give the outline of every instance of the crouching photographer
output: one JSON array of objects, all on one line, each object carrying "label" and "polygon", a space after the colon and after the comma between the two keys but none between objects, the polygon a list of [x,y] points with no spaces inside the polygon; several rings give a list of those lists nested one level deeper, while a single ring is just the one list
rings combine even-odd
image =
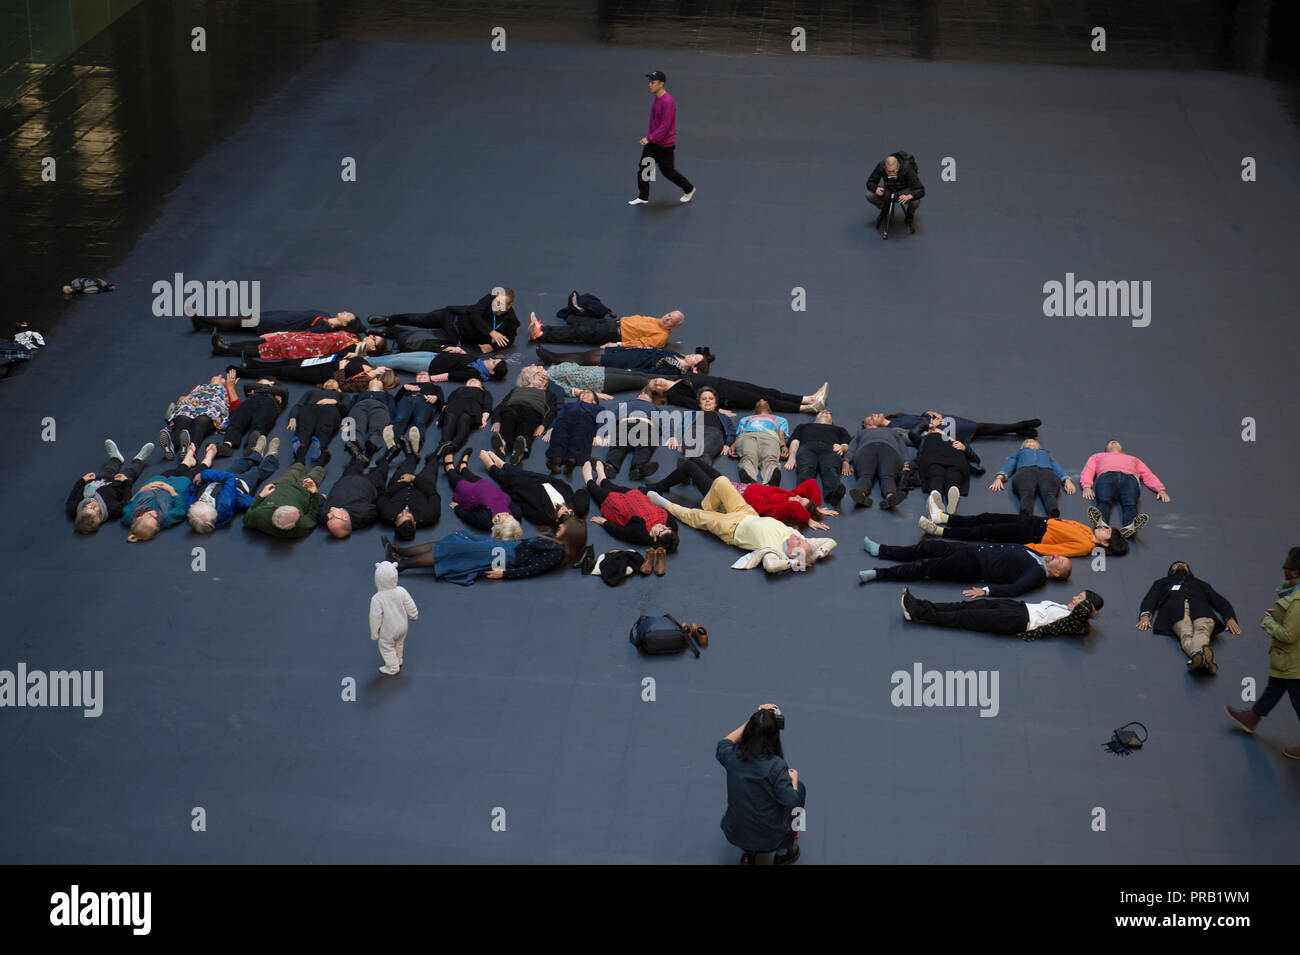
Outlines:
[{"label": "crouching photographer", "polygon": [[880,213],[875,222],[875,228],[880,229],[895,202],[901,206],[910,232],[915,233],[914,215],[926,190],[919,180],[918,169],[915,160],[910,154],[901,151],[887,157],[876,166],[866,184],[868,201],[880,209]]},{"label": "crouching photographer", "polygon": [[774,852],[773,865],[791,864],[799,858],[794,808],[805,806],[806,789],[785,761],[780,738],[785,719],[776,704],[761,705],[740,727],[718,742],[716,757],[727,772],[728,807],[720,825],[728,841],[742,850],[741,864],[755,864],[757,854]]}]

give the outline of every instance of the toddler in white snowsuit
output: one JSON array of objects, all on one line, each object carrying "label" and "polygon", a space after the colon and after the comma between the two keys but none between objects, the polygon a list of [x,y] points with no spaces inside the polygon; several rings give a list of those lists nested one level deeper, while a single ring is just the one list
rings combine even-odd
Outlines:
[{"label": "toddler in white snowsuit", "polygon": [[376,594],[372,597],[369,616],[371,639],[377,641],[385,665],[378,671],[391,676],[399,673],[402,665],[404,641],[408,631],[408,620],[418,620],[418,608],[406,589],[397,585],[398,577],[397,564],[390,562],[380,562],[376,565],[375,576]]}]

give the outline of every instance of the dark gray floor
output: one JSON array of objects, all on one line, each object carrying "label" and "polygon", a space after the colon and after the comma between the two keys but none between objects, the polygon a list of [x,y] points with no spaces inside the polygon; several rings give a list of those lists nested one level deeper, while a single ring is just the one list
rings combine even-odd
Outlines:
[{"label": "dark gray floor", "polygon": [[[787,715],[786,753],[810,789],[804,851],[808,862],[1248,863],[1294,860],[1300,767],[1279,754],[1300,732],[1285,701],[1253,739],[1230,730],[1222,713],[1247,677],[1264,682],[1268,641],[1257,626],[1296,534],[1286,498],[1298,460],[1289,419],[1297,135],[1269,84],[1221,75],[635,52],[512,43],[506,55],[471,46],[333,43],[190,173],[113,279],[119,292],[82,302],[52,345],[0,397],[0,429],[13,496],[2,541],[11,603],[2,667],[105,669],[105,715],[7,709],[0,741],[4,862],[732,862],[718,827],[726,790],[713,746],[760,702],[778,701]],[[902,624],[896,585],[857,586],[862,533],[893,543],[915,539],[919,494],[893,516],[874,509],[834,520],[840,550],[805,578],[729,571],[734,552],[690,530],[667,575],[611,589],[576,574],[464,589],[415,577],[405,583],[421,606],[401,678],[384,679],[364,626],[379,535],[273,546],[236,528],[205,540],[179,528],[146,545],[128,545],[118,528],[80,540],[59,513],[69,483],[99,461],[105,434],[126,446],[155,433],[166,401],[222,367],[183,321],[152,317],[150,284],[180,271],[188,277],[261,279],[264,308],[315,306],[381,313],[467,300],[499,282],[518,290],[517,311],[550,315],[572,287],[594,290],[621,312],[686,311],[685,345],[710,344],[722,373],[808,392],[827,379],[842,424],[875,410],[938,408],[988,420],[1043,417],[1043,441],[1073,470],[1114,435],[1169,483],[1172,505],[1143,498],[1153,520],[1133,554],[1043,595],[1098,589],[1108,602],[1092,638],[1035,644]],[[1217,679],[1189,678],[1175,640],[1134,630],[1138,600],[1174,557],[1186,559],[1236,604],[1246,634],[1221,641]],[[679,166],[698,184],[697,202],[682,208],[666,183],[648,208],[626,207],[648,104],[641,73],[663,68],[679,105]],[[879,241],[859,199],[870,163],[900,146],[918,155],[928,191],[919,233]],[[1001,713],[892,707],[889,674],[919,661],[929,668],[999,670]],[[1077,277],[1152,281],[1154,321],[1044,318],[1042,284]],[[703,659],[640,660],[623,636],[637,614],[665,609],[709,624],[713,642]],[[1151,727],[1149,748],[1122,761],[1099,748],[1114,727],[1134,718]],[[1011,507],[979,484],[963,511]],[[978,446],[992,471],[1015,443],[997,439]],[[359,182],[339,182],[340,157],[358,158]],[[916,585],[921,595],[956,600],[956,586]],[[1259,182],[1239,182],[1243,155],[1258,159]],[[958,181],[940,182],[940,157],[956,157]],[[791,287],[807,289],[808,313],[790,312]],[[189,830],[193,806],[207,809],[207,833]],[[340,702],[340,680],[358,681],[358,702]],[[640,702],[645,675],[658,680],[658,702]],[[1090,831],[1094,806],[1108,810],[1108,832]],[[195,545],[207,547],[207,572],[189,569]],[[1259,441],[1240,441],[1245,416],[1258,420]],[[57,442],[39,440],[44,417],[57,419]],[[491,831],[493,807],[506,808],[507,832]]]}]

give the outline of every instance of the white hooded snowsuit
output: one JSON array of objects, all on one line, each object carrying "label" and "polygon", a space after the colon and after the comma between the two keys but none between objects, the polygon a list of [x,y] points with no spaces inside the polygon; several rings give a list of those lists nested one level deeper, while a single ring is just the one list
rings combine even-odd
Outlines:
[{"label": "white hooded snowsuit", "polygon": [[399,671],[402,665],[404,641],[408,631],[408,620],[418,620],[418,608],[406,589],[397,585],[398,577],[397,564],[390,562],[380,562],[375,565],[375,583],[377,591],[371,600],[369,616],[371,639],[378,641],[379,649],[385,664],[380,671],[392,675]]}]

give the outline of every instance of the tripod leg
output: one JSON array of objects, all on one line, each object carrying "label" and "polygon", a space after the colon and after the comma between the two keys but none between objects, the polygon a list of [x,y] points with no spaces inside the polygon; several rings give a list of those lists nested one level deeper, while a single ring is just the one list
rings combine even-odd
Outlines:
[{"label": "tripod leg", "polygon": [[892,222],[892,217],[894,209],[895,199],[895,193],[890,193],[890,200],[886,214],[884,231],[881,238],[887,240],[890,226]]}]

